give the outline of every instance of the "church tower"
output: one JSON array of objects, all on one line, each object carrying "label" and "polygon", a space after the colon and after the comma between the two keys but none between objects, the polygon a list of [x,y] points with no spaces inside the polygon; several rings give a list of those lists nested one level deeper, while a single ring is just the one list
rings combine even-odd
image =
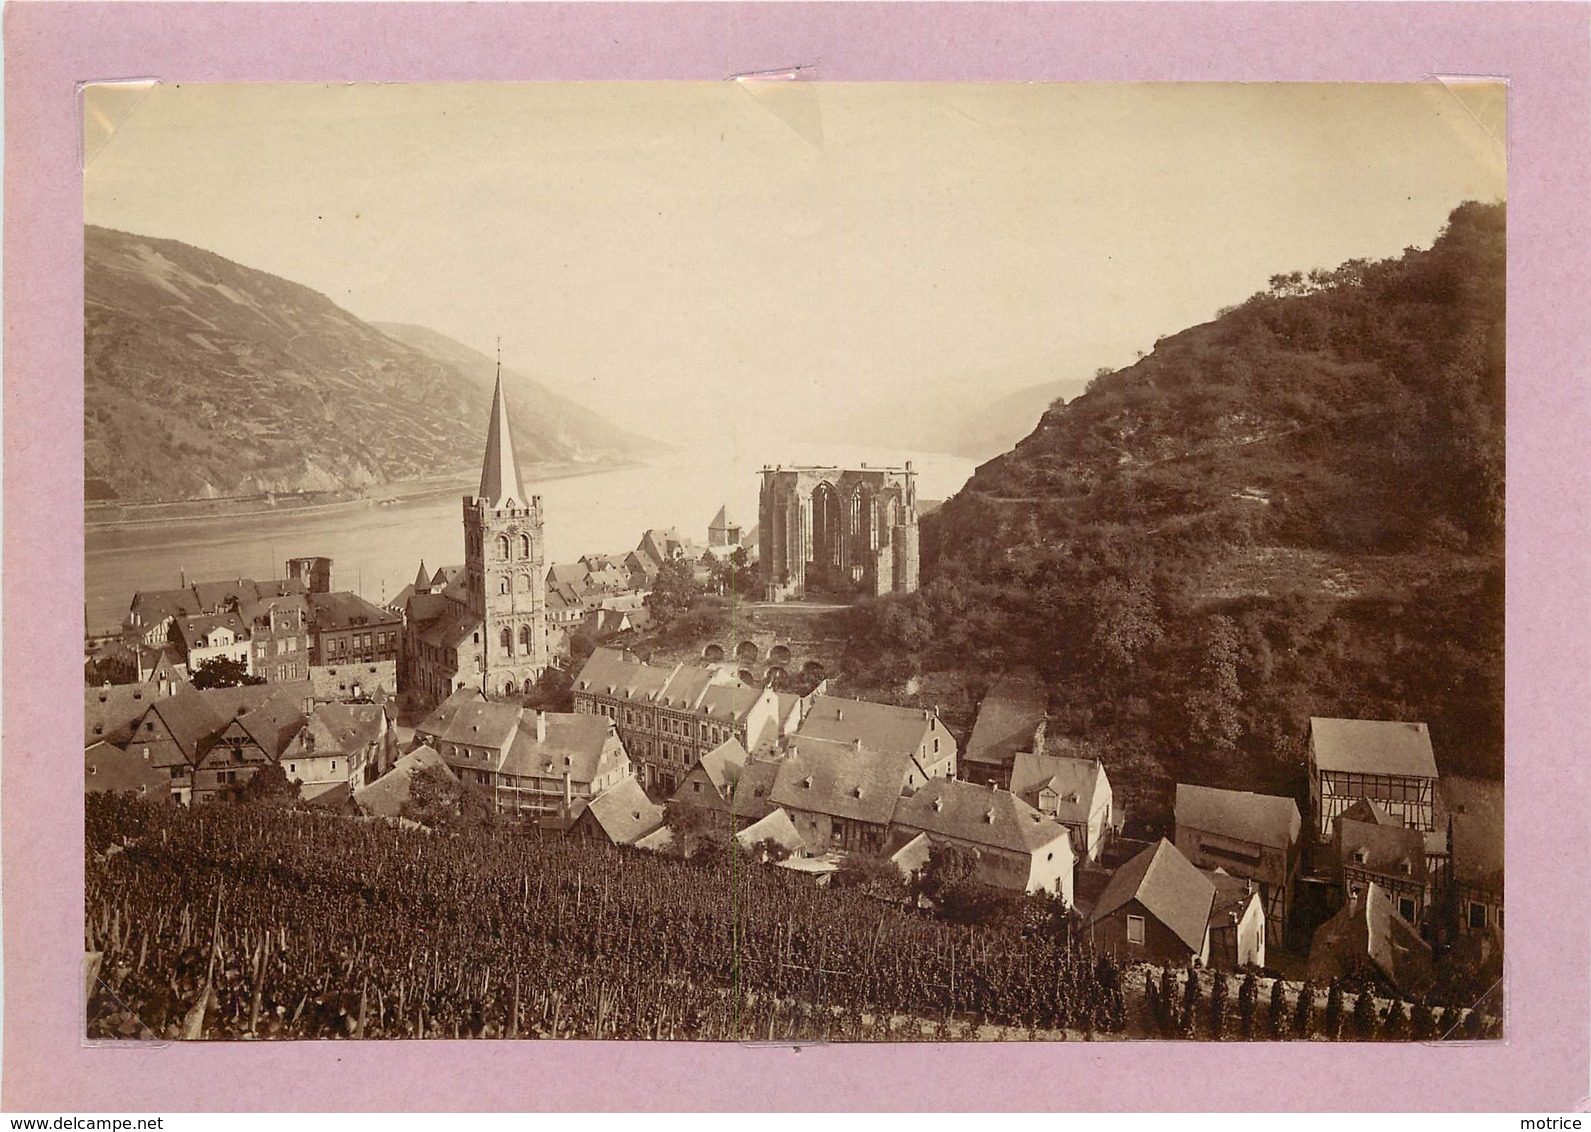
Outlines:
[{"label": "church tower", "polygon": [[490,695],[516,694],[535,682],[548,664],[548,637],[545,619],[545,559],[540,498],[527,495],[521,482],[514,454],[499,364],[478,494],[463,497],[466,567],[469,611],[481,621],[482,689]]}]

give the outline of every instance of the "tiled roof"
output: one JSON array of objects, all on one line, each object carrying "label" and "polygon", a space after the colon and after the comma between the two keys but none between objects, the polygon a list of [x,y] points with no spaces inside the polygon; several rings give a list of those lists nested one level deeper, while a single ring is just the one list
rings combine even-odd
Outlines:
[{"label": "tiled roof", "polygon": [[983,698],[965,753],[965,759],[975,762],[1006,765],[1020,752],[1032,752],[1036,728],[1046,719],[1048,696],[1045,688],[1035,680],[1006,674],[994,682]]},{"label": "tiled roof", "polygon": [[223,628],[231,631],[236,639],[246,641],[250,639],[250,631],[242,616],[234,612],[177,617],[174,626],[185,647],[190,650],[200,647],[208,647],[203,643],[210,633]]},{"label": "tiled roof", "polygon": [[530,777],[560,777],[567,773],[573,782],[587,783],[596,780],[625,758],[609,720],[603,715],[572,713],[545,713],[545,739],[538,739],[535,712],[527,709],[519,722],[507,755],[500,766],[502,773]]},{"label": "tiled roof", "polygon": [[1230,875],[1220,868],[1212,870],[1198,870],[1214,885],[1215,893],[1207,921],[1212,927],[1228,925],[1243,918],[1250,903],[1258,897],[1258,890],[1251,880]]},{"label": "tiled roof", "polygon": [[908,797],[897,799],[892,824],[940,836],[1031,855],[1060,841],[1070,854],[1070,838],[1063,826],[1043,815],[1009,791],[959,781],[934,779]]},{"label": "tiled roof", "polygon": [[391,770],[373,782],[354,791],[352,796],[354,801],[371,812],[387,818],[401,815],[402,805],[410,799],[410,785],[413,775],[423,769],[438,768],[450,779],[456,781],[456,777],[440,754],[431,747],[423,745],[399,757]]},{"label": "tiled roof", "polygon": [[749,849],[763,842],[771,840],[791,853],[809,852],[810,848],[801,836],[789,814],[784,809],[780,808],[772,811],[764,817],[736,833],[735,840],[743,847]]},{"label": "tiled roof", "polygon": [[1502,783],[1471,778],[1450,777],[1442,781],[1441,790],[1446,810],[1453,824],[1452,865],[1456,879],[1463,883],[1500,887],[1503,881],[1504,821],[1504,788]]},{"label": "tiled roof", "polygon": [[770,798],[781,763],[777,761],[756,760],[747,762],[742,768],[734,790],[731,806],[731,814],[738,819],[755,821],[760,819],[776,807]]},{"label": "tiled roof", "polygon": [[1320,769],[1339,772],[1437,778],[1438,772],[1427,727],[1424,723],[1340,719],[1315,717],[1311,719],[1311,735],[1316,764]]},{"label": "tiled roof", "polygon": [[126,750],[101,740],[85,747],[85,790],[90,793],[122,791],[140,792],[162,797],[166,796],[169,774],[164,768],[143,757],[139,749]]},{"label": "tiled roof", "polygon": [[486,501],[494,508],[510,501],[521,507],[528,505],[528,499],[521,482],[514,451],[500,372],[497,377],[491,409],[478,498]]},{"label": "tiled roof", "polygon": [[1047,787],[1055,792],[1057,796],[1056,820],[1085,823],[1094,811],[1098,794],[1108,782],[1102,764],[1096,760],[1022,752],[1017,754],[1012,766],[1011,791],[1032,805],[1036,805],[1039,793]]},{"label": "tiled roof", "polygon": [[1423,833],[1405,827],[1373,824],[1350,819],[1340,815],[1335,821],[1340,865],[1344,867],[1353,864],[1360,868],[1394,877],[1405,877],[1418,884],[1426,883],[1428,876]]},{"label": "tiled roof", "polygon": [[332,631],[359,626],[389,626],[399,621],[397,617],[352,592],[340,591],[336,592],[312,594],[309,598],[314,623],[320,631]]},{"label": "tiled roof", "polygon": [[513,739],[520,721],[521,709],[509,704],[488,702],[465,689],[452,694],[416,727],[417,733],[434,736],[439,743],[465,745],[504,750]]},{"label": "tiled roof", "polygon": [[279,694],[273,695],[238,717],[238,721],[267,755],[273,759],[280,755],[301,729],[306,719],[304,704],[312,696],[309,683],[305,681],[270,686],[279,690]]},{"label": "tiled roof", "polygon": [[376,705],[354,705],[338,703],[326,703],[317,706],[308,719],[307,726],[314,739],[315,754],[355,752],[378,740],[383,733],[385,722],[385,709]]},{"label": "tiled roof", "polygon": [[1432,983],[1432,952],[1413,926],[1397,912],[1393,898],[1380,886],[1372,882],[1360,896],[1349,901],[1338,913],[1317,929],[1310,946],[1309,975],[1323,982],[1336,975],[1349,973],[1361,959],[1369,959],[1405,995],[1416,995]]},{"label": "tiled roof", "polygon": [[769,797],[774,805],[886,826],[895,812],[896,803],[915,763],[910,755],[845,747],[839,744],[802,744],[778,765],[778,772]]},{"label": "tiled roof", "polygon": [[700,757],[699,763],[710,782],[725,796],[730,795],[742,769],[750,757],[736,738],[731,738]]},{"label": "tiled roof", "polygon": [[1398,826],[1403,823],[1392,817],[1383,807],[1368,799],[1358,797],[1340,814],[1342,818],[1383,826]]},{"label": "tiled roof", "polygon": [[1301,819],[1296,803],[1292,798],[1212,788],[1178,783],[1175,797],[1175,820],[1178,827],[1186,827],[1284,851],[1299,839],[1301,828]]},{"label": "tiled roof", "polygon": [[1146,849],[1116,871],[1095,906],[1090,920],[1096,921],[1113,913],[1135,899],[1194,953],[1201,951],[1215,892],[1215,885],[1179,852],[1171,842],[1162,838],[1156,846]]},{"label": "tiled roof", "polygon": [[797,733],[804,736],[847,742],[860,740],[864,747],[877,751],[905,754],[916,754],[932,725],[932,713],[918,708],[900,707],[828,696],[817,696]]},{"label": "tiled roof", "polygon": [[634,778],[625,778],[588,802],[587,811],[615,845],[631,845],[663,825],[664,811],[647,797],[644,790]]},{"label": "tiled roof", "polygon": [[158,696],[153,688],[146,684],[123,684],[100,687],[85,688],[84,747],[102,741],[123,746],[132,736],[135,726]]}]

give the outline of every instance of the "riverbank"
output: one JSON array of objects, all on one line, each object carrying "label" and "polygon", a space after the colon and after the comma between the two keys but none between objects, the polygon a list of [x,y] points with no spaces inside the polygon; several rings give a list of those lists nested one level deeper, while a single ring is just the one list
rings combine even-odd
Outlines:
[{"label": "riverbank", "polygon": [[[356,488],[288,493],[273,493],[205,499],[135,502],[97,501],[84,503],[84,528],[96,530],[132,529],[176,522],[193,523],[232,521],[253,516],[323,515],[426,501],[465,494],[473,489],[477,478],[472,473]],[[643,461],[622,461],[602,464],[572,464],[526,468],[524,474],[533,491],[536,482],[563,479],[638,466]]]}]

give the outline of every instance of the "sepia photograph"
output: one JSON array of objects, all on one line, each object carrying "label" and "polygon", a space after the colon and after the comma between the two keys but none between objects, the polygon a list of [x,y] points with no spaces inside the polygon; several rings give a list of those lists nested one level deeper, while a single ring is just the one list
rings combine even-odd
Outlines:
[{"label": "sepia photograph", "polygon": [[83,87],[84,963],[82,1034],[89,1043],[467,1038],[735,1042],[1497,1042],[1511,1037],[1504,971],[1505,264],[1508,94],[1506,83],[827,83],[790,71],[716,82],[90,83]]}]

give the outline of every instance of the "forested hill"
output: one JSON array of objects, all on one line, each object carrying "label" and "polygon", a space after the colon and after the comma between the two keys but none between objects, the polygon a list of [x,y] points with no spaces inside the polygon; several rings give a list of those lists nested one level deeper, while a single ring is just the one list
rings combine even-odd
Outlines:
[{"label": "forested hill", "polygon": [[1456,209],[1433,246],[1390,260],[1274,277],[1270,289],[1211,321],[1162,340],[1135,366],[1098,377],[1083,396],[1049,410],[1026,440],[984,466],[924,527],[924,593],[858,611],[853,629],[861,662],[872,647],[904,643],[920,668],[1035,664],[1053,681],[1052,730],[1088,740],[1142,772],[1139,805],[1163,812],[1173,780],[1252,789],[1299,790],[1310,714],[1428,720],[1443,770],[1497,776],[1502,768],[1505,208],[1471,203]]},{"label": "forested hill", "polygon": [[[189,245],[89,226],[85,227],[85,493],[89,499],[175,499],[343,488],[473,472],[478,466],[492,389],[476,375],[383,333],[308,288]],[[628,459],[656,447],[608,426],[592,414],[525,381],[509,399],[516,451],[527,474],[539,466]]]}]

